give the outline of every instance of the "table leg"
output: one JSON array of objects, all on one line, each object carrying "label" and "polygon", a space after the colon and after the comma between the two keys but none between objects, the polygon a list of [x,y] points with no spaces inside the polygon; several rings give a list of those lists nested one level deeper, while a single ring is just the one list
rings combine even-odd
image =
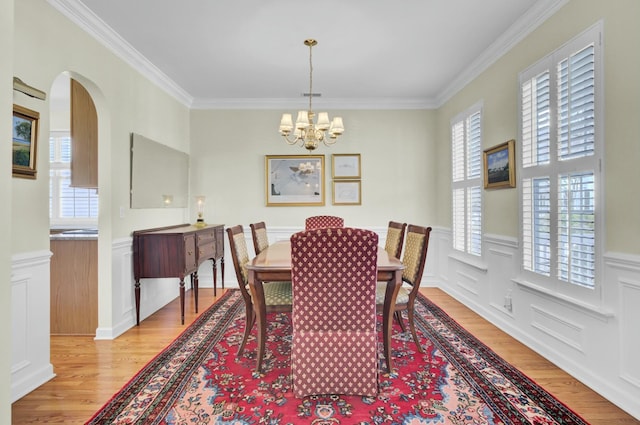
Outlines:
[{"label": "table leg", "polygon": [[387,282],[384,305],[383,308],[383,336],[384,352],[389,373],[392,373],[393,370],[391,352],[391,339],[393,320],[397,295],[402,284],[402,270],[398,270],[394,272],[394,278]]},{"label": "table leg", "polygon": [[184,276],[180,276],[180,289],[179,287],[180,294],[181,315],[181,324],[184,325],[184,319],[185,315],[184,313],[185,305],[185,287]]},{"label": "table leg", "polygon": [[138,327],[140,320],[140,281],[136,279],[135,284],[135,295],[136,315],[136,324]]},{"label": "table leg", "polygon": [[193,279],[192,283],[194,292],[195,310],[195,313],[198,313],[198,303],[199,283],[199,277],[197,269],[193,274]]},{"label": "table leg", "polygon": [[224,257],[223,255],[220,259],[221,271],[221,288],[224,289],[224,282],[225,270]]},{"label": "table leg", "polygon": [[217,272],[216,259],[214,258],[212,258],[212,265],[213,277],[214,297],[217,296]]},{"label": "table leg", "polygon": [[261,370],[265,347],[266,333],[266,307],[264,299],[264,294],[262,284],[258,279],[254,271],[249,271],[249,285],[252,296],[254,310],[256,315],[257,329],[257,346],[257,357],[256,372],[260,373]]}]

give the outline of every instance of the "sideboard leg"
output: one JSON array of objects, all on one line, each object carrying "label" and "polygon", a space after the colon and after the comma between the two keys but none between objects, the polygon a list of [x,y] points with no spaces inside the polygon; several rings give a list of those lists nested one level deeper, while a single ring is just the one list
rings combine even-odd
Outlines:
[{"label": "sideboard leg", "polygon": [[185,286],[184,277],[183,275],[180,279],[180,295],[181,315],[181,324],[184,325],[184,321],[185,313],[184,314],[185,308]]},{"label": "sideboard leg", "polygon": [[135,284],[135,294],[136,314],[136,326],[138,326],[140,321],[140,281],[136,279]]}]

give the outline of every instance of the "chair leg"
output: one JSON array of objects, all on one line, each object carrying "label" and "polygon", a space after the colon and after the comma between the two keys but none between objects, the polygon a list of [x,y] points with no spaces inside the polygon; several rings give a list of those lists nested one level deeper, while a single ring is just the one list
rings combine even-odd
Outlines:
[{"label": "chair leg", "polygon": [[406,328],[402,317],[402,312],[397,310],[394,313],[394,317],[400,326],[402,331],[402,332],[406,332]]},{"label": "chair leg", "polygon": [[419,342],[416,331],[415,327],[414,316],[414,312],[413,303],[410,303],[407,310],[408,312],[408,319],[412,336],[419,352],[424,354],[424,351],[422,347]]},{"label": "chair leg", "polygon": [[245,328],[242,341],[237,353],[236,357],[240,357],[242,354],[249,335],[253,326],[255,322],[256,317],[252,305],[247,305],[245,311]]}]

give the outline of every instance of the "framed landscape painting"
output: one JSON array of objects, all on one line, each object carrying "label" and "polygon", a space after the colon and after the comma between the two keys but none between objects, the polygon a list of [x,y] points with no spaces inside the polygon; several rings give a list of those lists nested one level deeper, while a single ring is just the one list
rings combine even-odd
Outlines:
[{"label": "framed landscape painting", "polygon": [[12,135],[12,168],[13,176],[17,177],[35,179],[37,171],[36,166],[37,141],[39,113],[15,104],[14,103],[13,108]]},{"label": "framed landscape painting", "polygon": [[267,206],[321,206],[325,205],[324,172],[324,155],[266,155],[265,162],[266,182],[265,186]]},{"label": "framed landscape painting", "polygon": [[483,160],[484,164],[484,185],[485,189],[502,188],[511,188],[515,187],[515,155],[514,150],[515,140],[510,140],[506,142],[488,149],[484,150]]}]

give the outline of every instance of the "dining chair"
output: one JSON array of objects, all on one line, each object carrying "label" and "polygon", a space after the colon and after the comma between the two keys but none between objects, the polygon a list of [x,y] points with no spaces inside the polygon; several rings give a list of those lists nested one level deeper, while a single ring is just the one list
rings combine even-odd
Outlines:
[{"label": "dining chair", "polygon": [[257,223],[251,223],[250,226],[255,253],[257,255],[269,246],[269,244],[266,226],[265,222],[259,222]]},{"label": "dining chair", "polygon": [[[245,302],[245,328],[242,341],[236,356],[240,357],[242,354],[249,335],[256,320],[253,298],[248,283],[248,273],[246,269],[246,264],[250,261],[247,248],[243,226],[237,225],[227,228],[231,254],[239,287]],[[264,300],[267,313],[272,312],[291,312],[292,308],[292,299],[291,282],[263,282]]]},{"label": "dining chair", "polygon": [[335,216],[322,215],[320,216],[315,216],[307,217],[305,221],[305,230],[310,230],[322,228],[337,227],[344,227],[344,222],[343,218]]},{"label": "dining chair", "polygon": [[291,357],[294,396],[299,397],[315,394],[341,394],[374,396],[378,393],[377,368],[376,295],[378,235],[372,231],[352,228],[324,228],[299,232],[291,236],[291,268],[293,299],[292,321],[293,325],[292,358]]},{"label": "dining chair", "polygon": [[396,258],[400,259],[407,224],[393,221],[389,221],[386,238],[385,245],[385,251]]},{"label": "dining chair", "polygon": [[[397,295],[394,314],[395,318],[399,323],[403,332],[406,331],[402,316],[402,311],[407,311],[408,320],[412,336],[419,352],[424,352],[417,337],[414,320],[414,305],[415,299],[418,293],[426,261],[431,227],[425,227],[414,225],[408,225],[406,233],[404,253],[401,261],[405,267],[402,274],[403,285],[400,289]],[[376,301],[378,312],[382,311],[385,298],[386,288],[386,282],[380,282],[377,284]]]}]

